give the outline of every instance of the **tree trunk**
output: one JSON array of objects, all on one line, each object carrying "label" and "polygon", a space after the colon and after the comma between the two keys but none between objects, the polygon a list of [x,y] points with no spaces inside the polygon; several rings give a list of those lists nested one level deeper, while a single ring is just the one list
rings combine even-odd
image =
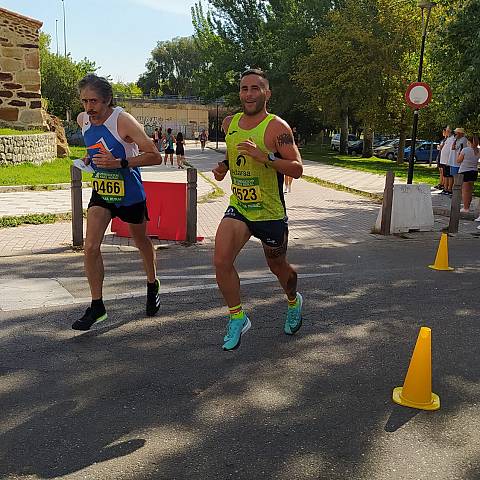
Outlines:
[{"label": "tree trunk", "polygon": [[341,123],[340,146],[340,153],[343,154],[347,154],[348,140],[348,130],[349,126],[348,109],[344,109],[341,113]]},{"label": "tree trunk", "polygon": [[372,157],[373,153],[373,129],[369,127],[365,127],[364,130],[364,135],[363,146],[362,157],[364,158],[368,158]]}]

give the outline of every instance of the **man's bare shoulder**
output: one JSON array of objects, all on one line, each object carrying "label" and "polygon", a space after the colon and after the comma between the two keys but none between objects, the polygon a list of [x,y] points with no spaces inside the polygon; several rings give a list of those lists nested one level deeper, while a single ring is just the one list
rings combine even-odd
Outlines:
[{"label": "man's bare shoulder", "polygon": [[81,127],[83,127],[84,117],[85,112],[80,112],[77,116],[77,124]]},{"label": "man's bare shoulder", "polygon": [[226,133],[233,118],[233,115],[227,115],[229,116],[225,117],[222,123],[222,130]]}]

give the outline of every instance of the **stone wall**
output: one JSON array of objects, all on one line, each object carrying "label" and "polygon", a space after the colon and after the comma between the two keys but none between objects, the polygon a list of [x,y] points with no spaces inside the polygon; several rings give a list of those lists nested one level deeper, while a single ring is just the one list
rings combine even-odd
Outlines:
[{"label": "stone wall", "polygon": [[0,135],[0,166],[10,165],[31,162],[39,164],[56,158],[57,150],[56,134],[53,131],[48,133],[23,135]]},{"label": "stone wall", "polygon": [[38,21],[7,10],[0,7],[0,125],[23,129],[44,127],[45,123],[41,106],[41,85],[39,65],[39,30],[43,23]]}]

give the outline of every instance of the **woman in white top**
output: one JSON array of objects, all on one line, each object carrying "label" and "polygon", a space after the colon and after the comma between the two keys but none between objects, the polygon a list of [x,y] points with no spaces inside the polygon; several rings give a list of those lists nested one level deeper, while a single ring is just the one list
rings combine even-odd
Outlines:
[{"label": "woman in white top", "polygon": [[466,147],[458,154],[457,163],[460,165],[458,174],[459,173],[463,174],[462,197],[464,207],[460,210],[463,214],[469,212],[472,196],[474,183],[478,177],[478,163],[480,158],[479,139],[475,136],[468,136],[467,138],[468,142]]}]

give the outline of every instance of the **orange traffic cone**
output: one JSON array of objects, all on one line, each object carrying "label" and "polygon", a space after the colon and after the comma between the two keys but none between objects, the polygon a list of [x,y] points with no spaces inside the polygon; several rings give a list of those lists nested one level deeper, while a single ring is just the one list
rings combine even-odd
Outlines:
[{"label": "orange traffic cone", "polygon": [[434,264],[435,265],[429,265],[429,267],[435,270],[446,271],[451,271],[455,269],[448,266],[448,236],[446,233],[442,233]]},{"label": "orange traffic cone", "polygon": [[421,327],[403,386],[394,388],[393,393],[393,401],[398,404],[409,407],[426,410],[436,410],[440,408],[440,397],[431,391],[431,386],[432,382],[431,375],[431,329],[427,327]]}]

